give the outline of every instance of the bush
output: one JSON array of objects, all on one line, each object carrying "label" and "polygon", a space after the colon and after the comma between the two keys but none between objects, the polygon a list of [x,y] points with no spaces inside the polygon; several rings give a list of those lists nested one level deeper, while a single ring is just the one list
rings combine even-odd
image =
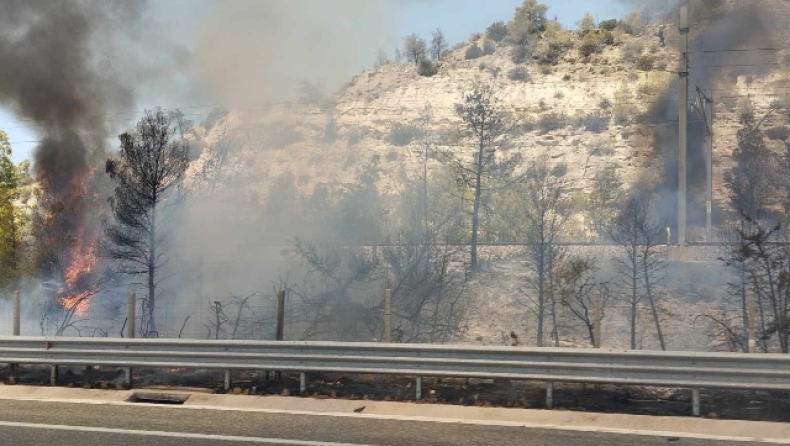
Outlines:
[{"label": "bush", "polygon": [[391,150],[389,151],[388,151],[385,157],[386,161],[394,162],[398,160],[399,156],[399,155],[396,150]]},{"label": "bush", "polygon": [[392,145],[400,147],[409,145],[416,139],[420,137],[421,131],[419,127],[412,125],[398,123],[394,123],[391,128],[389,140]]},{"label": "bush", "polygon": [[552,66],[548,64],[541,64],[540,67],[540,71],[542,75],[547,76],[551,74],[552,74],[553,70]]},{"label": "bush", "polygon": [[774,140],[786,141],[790,136],[790,127],[786,126],[779,126],[771,128],[765,130],[765,134],[769,139]]},{"label": "bush", "polygon": [[476,44],[474,44],[467,48],[467,49],[465,53],[465,58],[466,60],[470,60],[478,58],[483,56],[483,50]]},{"label": "bush", "polygon": [[578,119],[579,126],[583,127],[588,131],[596,133],[600,133],[608,129],[610,120],[610,116],[601,111],[594,111],[586,115],[582,116]]},{"label": "bush", "polygon": [[635,36],[640,36],[644,34],[647,29],[647,25],[639,12],[632,12],[627,15],[621,20],[619,25],[622,30],[626,33]]},{"label": "bush", "polygon": [[613,113],[615,124],[623,126],[629,124],[637,118],[639,113],[635,105],[628,103],[617,103],[613,108]]},{"label": "bush", "polygon": [[520,44],[514,46],[511,51],[511,59],[514,64],[520,64],[526,62],[531,55],[530,51],[530,47],[526,44]]},{"label": "bush", "polygon": [[603,98],[599,103],[598,106],[600,109],[607,110],[612,107],[612,105],[611,101],[607,98]]},{"label": "bush", "polygon": [[525,67],[518,67],[514,68],[508,72],[508,78],[513,81],[529,82],[530,78],[529,73]]},{"label": "bush", "polygon": [[616,154],[616,152],[614,148],[608,145],[602,143],[595,144],[588,149],[588,156],[595,157],[612,156]]},{"label": "bush", "polygon": [[494,54],[496,50],[496,46],[493,42],[489,40],[485,40],[483,48],[483,55],[490,55]]},{"label": "bush", "polygon": [[487,37],[496,42],[504,40],[508,33],[507,25],[504,22],[500,21],[494,23],[487,28],[486,33]]},{"label": "bush", "polygon": [[578,26],[578,30],[583,33],[590,32],[596,29],[596,20],[595,16],[591,13],[587,12],[579,23]]},{"label": "bush", "polygon": [[638,60],[636,64],[637,70],[644,71],[653,71],[655,67],[655,60],[653,56],[649,55],[642,55]]},{"label": "bush", "polygon": [[666,87],[668,83],[668,74],[664,73],[660,73],[651,76],[638,85],[637,90],[637,95],[642,98],[655,96],[661,93]]},{"label": "bush", "polygon": [[441,127],[437,132],[437,139],[440,145],[450,145],[448,146],[458,145],[464,138],[464,134],[454,127]]},{"label": "bush", "polygon": [[478,67],[479,71],[485,71],[487,67],[487,65],[483,62],[481,62]]},{"label": "bush", "polygon": [[607,36],[611,36],[611,33],[605,32],[591,32],[586,34],[582,39],[582,43],[579,50],[583,57],[587,57],[602,52],[605,46],[613,43],[613,39],[609,44],[609,40]]},{"label": "bush", "polygon": [[630,40],[623,46],[622,53],[623,59],[629,62],[635,62],[641,57],[644,50],[644,46],[642,42],[635,40]]},{"label": "bush", "polygon": [[437,65],[430,60],[426,58],[420,61],[418,69],[418,74],[424,77],[432,77],[438,73],[438,69]]},{"label": "bush", "polygon": [[541,115],[537,123],[539,128],[544,132],[549,132],[558,130],[563,128],[567,125],[568,117],[564,113],[558,112],[552,112]]},{"label": "bush", "polygon": [[533,115],[529,114],[524,116],[517,120],[518,124],[516,128],[517,131],[520,131],[520,133],[528,133],[533,131],[537,129],[538,127],[537,119]]},{"label": "bush", "polygon": [[614,31],[618,26],[618,20],[614,19],[609,19],[611,20],[607,20],[600,22],[599,27],[601,29],[607,31]]}]

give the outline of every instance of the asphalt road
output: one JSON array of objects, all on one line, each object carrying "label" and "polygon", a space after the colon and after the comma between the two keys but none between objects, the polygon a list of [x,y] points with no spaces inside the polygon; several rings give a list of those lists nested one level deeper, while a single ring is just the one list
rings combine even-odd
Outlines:
[{"label": "asphalt road", "polygon": [[[0,404],[0,444],[5,445],[109,446],[113,445],[197,446],[245,444],[262,444],[300,446],[384,445],[446,445],[593,446],[647,446],[660,445],[707,446],[722,445],[722,441],[716,441],[561,431],[518,427],[505,427],[427,422],[328,417],[316,415],[297,415],[147,406],[123,406],[3,400]],[[731,443],[741,445],[749,443]]]}]

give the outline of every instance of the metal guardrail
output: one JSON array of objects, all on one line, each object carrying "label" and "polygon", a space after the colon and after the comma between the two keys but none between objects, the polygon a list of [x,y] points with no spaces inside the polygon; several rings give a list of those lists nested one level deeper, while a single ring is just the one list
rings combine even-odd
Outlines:
[{"label": "metal guardrail", "polygon": [[[766,354],[625,351],[590,349],[495,347],[404,344],[314,342],[206,341],[194,340],[85,338],[0,337],[0,363],[52,365],[56,379],[56,366],[77,366],[92,365],[124,367],[217,369],[222,370],[266,370],[300,372],[304,388],[304,373],[327,372],[471,378],[498,378],[555,382],[659,386],[696,389],[711,388],[762,390],[790,390],[790,355]],[[229,373],[226,373],[226,386],[229,386]]]}]

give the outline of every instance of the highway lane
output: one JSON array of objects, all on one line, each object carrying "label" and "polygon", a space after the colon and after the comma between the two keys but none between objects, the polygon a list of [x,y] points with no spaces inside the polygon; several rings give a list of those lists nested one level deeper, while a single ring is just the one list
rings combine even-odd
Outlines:
[{"label": "highway lane", "polygon": [[[485,445],[554,446],[558,444],[585,446],[649,446],[660,445],[707,446],[722,445],[722,441],[581,432],[529,428],[447,423],[283,414],[139,405],[111,405],[2,400],[0,404],[0,442],[4,445],[37,445],[94,446],[124,445],[189,446],[265,444],[298,446],[447,445]],[[752,443],[734,442],[729,444],[747,445]]]}]

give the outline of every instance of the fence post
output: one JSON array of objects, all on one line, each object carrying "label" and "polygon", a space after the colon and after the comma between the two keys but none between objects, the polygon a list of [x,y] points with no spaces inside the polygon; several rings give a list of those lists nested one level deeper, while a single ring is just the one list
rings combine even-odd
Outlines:
[{"label": "fence post", "polygon": [[[284,317],[285,295],[285,290],[280,290],[277,295],[277,310],[276,333],[276,341],[284,341]],[[281,371],[275,371],[275,380],[281,381],[282,376]]]},{"label": "fence post", "polygon": [[385,289],[385,305],[384,336],[384,340],[387,344],[392,342],[392,297],[390,289]]},{"label": "fence post", "polygon": [[14,291],[13,312],[13,336],[20,336],[21,330],[21,300],[19,291]]},{"label": "fence post", "polygon": [[[127,332],[126,336],[130,339],[135,338],[136,330],[136,294],[132,292],[128,294],[127,309]],[[125,369],[125,383],[130,389],[132,386],[132,368],[130,367]]]},{"label": "fence post", "polygon": [[554,383],[552,382],[547,382],[546,385],[546,408],[549,409],[553,409],[553,397]]}]

